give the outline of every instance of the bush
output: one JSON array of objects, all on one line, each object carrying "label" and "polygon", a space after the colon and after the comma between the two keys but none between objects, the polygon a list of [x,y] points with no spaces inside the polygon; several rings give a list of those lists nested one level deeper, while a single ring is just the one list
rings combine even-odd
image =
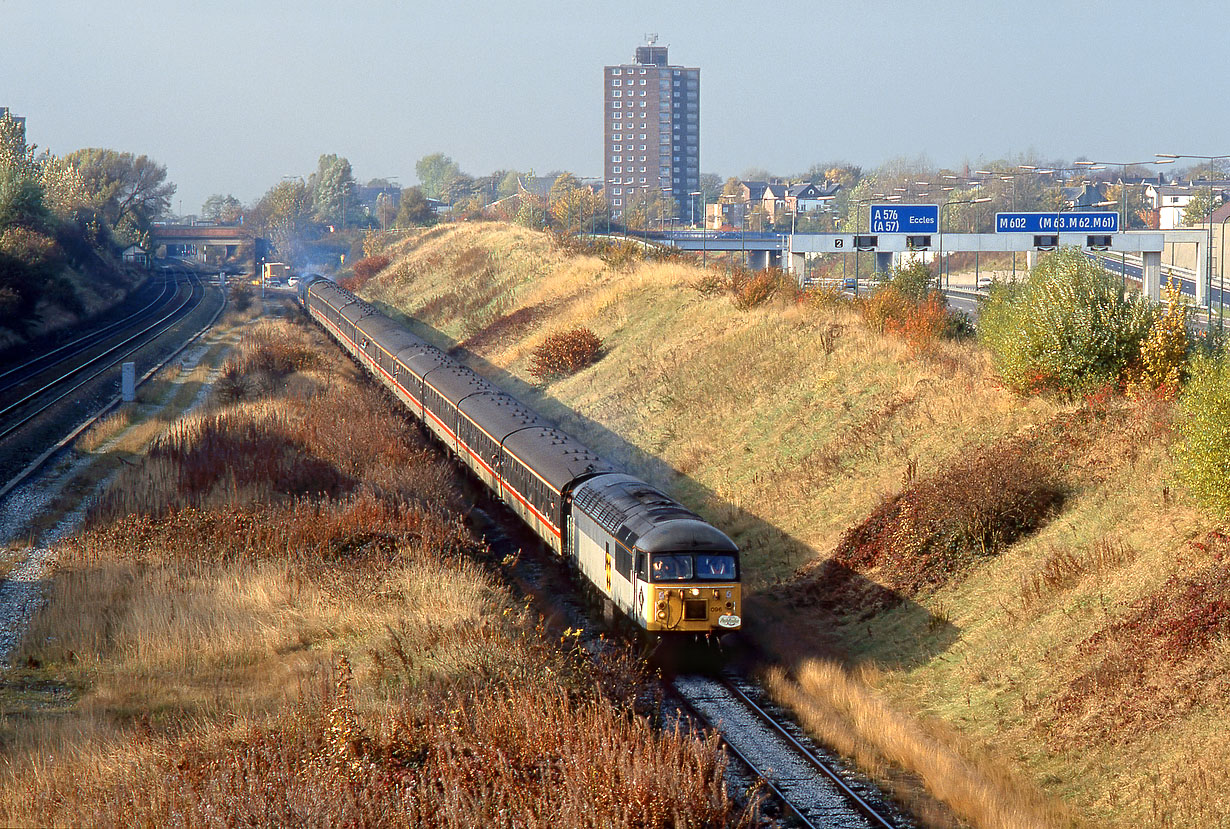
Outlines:
[{"label": "bush", "polygon": [[893,287],[903,296],[916,302],[924,302],[932,292],[935,286],[935,278],[929,267],[920,261],[912,261],[906,264],[895,267],[887,278],[887,285]]},{"label": "bush", "polygon": [[861,296],[857,301],[858,312],[869,328],[878,333],[885,333],[891,320],[900,320],[905,318],[909,301],[897,288],[888,285],[870,294]]},{"label": "bush", "polygon": [[1155,315],[1143,298],[1127,296],[1120,281],[1075,248],[1065,248],[1036,267],[1022,286],[998,285],[992,287],[991,295],[980,316],[979,337],[991,353],[1006,386],[1027,393],[1052,392],[1066,396],[1078,396],[1121,381],[1127,367],[1135,361]]},{"label": "bush", "polygon": [[594,332],[583,326],[549,336],[532,352],[529,373],[540,380],[570,375],[594,363],[601,357],[602,341]]},{"label": "bush", "polygon": [[1221,519],[1230,518],[1230,364],[1225,356],[1197,358],[1192,364],[1189,379],[1179,399],[1178,441],[1175,447],[1176,470],[1180,480],[1205,509]]},{"label": "bush", "polygon": [[1032,445],[1022,442],[1009,442],[966,453],[940,471],[913,484],[886,501],[864,521],[845,532],[834,554],[834,562],[861,571],[876,569],[877,581],[892,589],[914,594],[940,586],[964,572],[976,559],[993,555],[1019,538],[1038,529],[1063,501],[1063,485],[1051,466]]},{"label": "bush", "polygon": [[939,293],[931,293],[926,299],[913,303],[906,303],[901,316],[889,318],[884,325],[886,331],[903,339],[917,352],[925,351],[944,335],[948,327],[949,315],[944,298]]},{"label": "bush", "polygon": [[389,257],[378,254],[360,259],[353,264],[351,276],[340,279],[338,285],[352,292],[359,290],[375,275],[390,264]]},{"label": "bush", "polygon": [[1163,398],[1172,399],[1186,378],[1188,357],[1191,341],[1187,331],[1187,306],[1180,293],[1177,285],[1172,282],[1165,288],[1166,309],[1156,317],[1154,323],[1141,347],[1140,360],[1129,383],[1129,392],[1138,396],[1154,390],[1160,391]]}]

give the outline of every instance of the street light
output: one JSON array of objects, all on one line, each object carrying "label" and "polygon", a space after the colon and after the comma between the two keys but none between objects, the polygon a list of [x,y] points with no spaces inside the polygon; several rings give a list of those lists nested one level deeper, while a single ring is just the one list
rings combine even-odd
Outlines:
[{"label": "street light", "polygon": [[[1212,214],[1214,209],[1211,198],[1206,216],[1206,223],[1208,227],[1208,240],[1206,250],[1206,296],[1209,303],[1209,316],[1211,321],[1212,301],[1212,260],[1211,251],[1213,239],[1212,224]],[[1213,162],[1230,158],[1230,154],[1216,155],[1173,154],[1169,153],[1154,153],[1159,158],[1168,159],[1172,162],[1181,158],[1208,161],[1211,169]],[[1222,299],[1219,295],[1219,306]]]},{"label": "street light", "polygon": [[692,210],[693,226],[695,226],[696,217],[695,208],[695,197],[698,195],[702,196],[701,231],[702,235],[702,266],[707,268],[707,218],[704,216],[707,211],[707,199],[705,199],[703,191],[688,192],[692,202]]},{"label": "street light", "polygon": [[[940,205],[938,218],[939,252],[939,262],[940,274],[936,277],[942,277],[945,273],[945,266],[943,250],[943,212],[945,208],[955,204],[970,204],[985,203],[993,200],[989,197],[981,197],[979,198],[949,201]],[[946,290],[951,286],[949,282],[946,278],[942,284],[942,288]]]},{"label": "street light", "polygon": [[1102,165],[1119,166],[1121,170],[1120,189],[1121,231],[1126,231],[1128,227],[1128,220],[1126,210],[1126,169],[1130,166],[1142,166],[1152,164],[1174,164],[1176,159],[1168,158],[1164,160],[1150,160],[1127,162],[1096,160],[1073,161],[1073,164],[1091,170],[1102,169]]}]

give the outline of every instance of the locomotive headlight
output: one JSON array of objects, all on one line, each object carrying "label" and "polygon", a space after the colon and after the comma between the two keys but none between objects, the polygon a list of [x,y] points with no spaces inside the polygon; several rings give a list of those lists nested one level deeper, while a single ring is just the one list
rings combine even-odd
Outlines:
[{"label": "locomotive headlight", "polygon": [[666,601],[658,601],[657,608],[660,612],[664,612],[666,608]]},{"label": "locomotive headlight", "polygon": [[665,620],[667,615],[665,610],[659,610],[656,617],[660,620]]},{"label": "locomotive headlight", "polygon": [[698,597],[700,594],[700,590],[697,588],[692,588],[689,590],[689,594],[694,597]]},{"label": "locomotive headlight", "polygon": [[729,610],[733,610],[733,602],[728,601],[727,603],[726,601],[726,608]]}]

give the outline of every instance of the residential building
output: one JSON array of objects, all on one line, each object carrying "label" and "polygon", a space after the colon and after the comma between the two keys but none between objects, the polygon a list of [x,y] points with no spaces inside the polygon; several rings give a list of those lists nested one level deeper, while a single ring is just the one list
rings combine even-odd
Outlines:
[{"label": "residential building", "polygon": [[1144,198],[1147,205],[1153,210],[1157,211],[1158,220],[1157,229],[1174,229],[1184,227],[1183,218],[1186,209],[1196,192],[1203,189],[1211,189],[1224,200],[1230,190],[1230,181],[1190,181],[1182,184],[1150,184],[1145,187]]},{"label": "residential building", "polygon": [[699,191],[699,68],[668,64],[667,46],[657,46],[652,37],[648,45],[636,47],[633,63],[604,67],[604,178],[607,201],[614,218],[619,219],[634,200],[663,194],[675,201],[678,218],[693,223],[700,217],[691,215],[699,206],[691,194]]}]

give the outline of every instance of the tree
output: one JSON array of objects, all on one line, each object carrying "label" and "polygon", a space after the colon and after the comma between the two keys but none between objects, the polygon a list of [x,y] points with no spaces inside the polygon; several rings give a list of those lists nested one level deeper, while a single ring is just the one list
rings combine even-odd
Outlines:
[{"label": "tree", "polygon": [[636,191],[627,201],[624,212],[624,223],[630,229],[646,229],[665,218],[676,216],[678,212],[678,207],[674,199],[655,189],[643,188]]},{"label": "tree", "polygon": [[714,202],[723,192],[723,180],[716,174],[708,173],[700,174],[699,181],[699,188],[704,203]]},{"label": "tree", "polygon": [[392,224],[397,214],[397,209],[391,196],[386,192],[381,192],[377,197],[375,205],[376,218],[380,221],[383,230]]},{"label": "tree", "polygon": [[1216,192],[1211,188],[1198,188],[1183,211],[1182,224],[1186,226],[1202,225],[1209,221],[1209,216],[1223,201],[1221,194]]},{"label": "tree", "polygon": [[70,153],[66,158],[78,170],[87,202],[100,212],[107,224],[114,229],[123,242],[140,244],[148,241],[147,236],[151,222],[166,214],[176,185],[166,182],[167,169],[145,156],[102,148],[86,148]]},{"label": "tree", "polygon": [[425,196],[421,187],[413,186],[402,190],[400,205],[394,221],[395,227],[404,228],[432,225],[436,217],[432,207]]},{"label": "tree", "polygon": [[520,173],[516,171],[508,171],[501,179],[497,188],[497,194],[501,197],[505,197],[517,194],[520,189]]},{"label": "tree", "polygon": [[279,250],[289,253],[310,221],[312,210],[312,199],[310,191],[302,178],[283,181],[265,193],[251,212],[252,222],[264,235],[270,238]]},{"label": "tree", "polygon": [[239,221],[243,211],[242,204],[237,198],[229,194],[225,196],[215,193],[206,199],[201,208],[201,215],[204,219],[225,224],[231,224]]},{"label": "tree", "polygon": [[556,225],[565,230],[577,230],[603,208],[604,200],[589,188],[581,185],[571,173],[565,173],[557,177],[551,188],[549,198],[551,215]]},{"label": "tree", "polygon": [[423,157],[415,164],[415,169],[423,195],[428,198],[442,199],[451,181],[462,175],[459,165],[452,159],[442,153],[434,153]]},{"label": "tree", "polygon": [[353,190],[355,183],[350,163],[346,158],[331,154],[320,155],[317,170],[308,181],[312,191],[312,203],[316,219],[321,222],[345,225],[348,218],[347,214],[353,212],[355,205]]}]

